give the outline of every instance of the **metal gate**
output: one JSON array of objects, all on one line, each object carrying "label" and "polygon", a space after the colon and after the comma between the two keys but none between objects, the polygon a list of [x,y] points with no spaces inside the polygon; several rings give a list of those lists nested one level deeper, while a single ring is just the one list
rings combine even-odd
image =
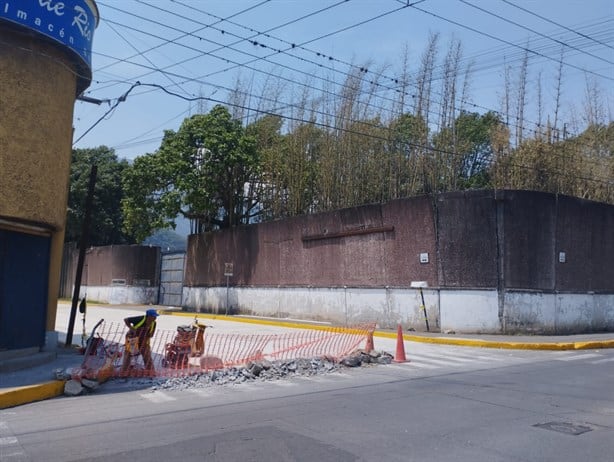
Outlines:
[{"label": "metal gate", "polygon": [[160,299],[159,304],[166,306],[182,306],[182,299],[183,279],[185,260],[185,251],[178,253],[173,253],[163,254],[161,258],[160,287]]},{"label": "metal gate", "polygon": [[46,324],[50,247],[51,237],[43,235],[36,235],[0,229],[0,350],[7,349],[17,349],[33,347],[40,347],[44,346]]}]

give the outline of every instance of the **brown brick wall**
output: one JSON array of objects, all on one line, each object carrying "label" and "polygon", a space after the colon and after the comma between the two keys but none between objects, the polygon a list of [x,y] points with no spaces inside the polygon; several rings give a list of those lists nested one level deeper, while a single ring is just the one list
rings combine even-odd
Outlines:
[{"label": "brown brick wall", "polygon": [[[189,237],[185,281],[187,286],[213,286],[225,284],[224,263],[231,261],[234,265],[233,284],[245,286],[301,286],[332,287],[353,286],[357,287],[408,286],[413,280],[428,281],[430,286],[437,283],[437,267],[434,222],[430,198],[420,197],[409,200],[393,201],[384,205],[370,205],[321,214],[296,217],[289,219]],[[427,264],[419,264],[419,254],[428,251],[431,261]]]},{"label": "brown brick wall", "polygon": [[[381,205],[371,205],[279,221],[189,237],[185,281],[185,286],[225,286],[224,262],[234,263],[234,275],[231,280],[233,286],[407,287],[414,281],[426,281],[430,287],[508,289],[547,291],[587,291],[614,292],[614,206],[544,193],[525,191],[487,191],[447,193],[432,198],[427,196],[397,200]],[[429,253],[429,264],[420,264],[419,254]],[[558,263],[559,251],[566,251],[567,263]]]},{"label": "brown brick wall", "polygon": [[[159,286],[160,248],[156,247],[122,245],[112,246],[93,247],[87,251],[84,266],[83,285],[92,286],[109,286],[115,278],[125,280],[125,285],[135,285],[135,280],[150,280],[150,286]],[[77,250],[72,258],[76,258]]]},{"label": "brown brick wall", "polygon": [[493,191],[468,191],[444,194],[439,196],[436,202],[438,223],[438,239],[441,261],[440,286],[446,287],[497,288],[497,230],[496,207]]}]

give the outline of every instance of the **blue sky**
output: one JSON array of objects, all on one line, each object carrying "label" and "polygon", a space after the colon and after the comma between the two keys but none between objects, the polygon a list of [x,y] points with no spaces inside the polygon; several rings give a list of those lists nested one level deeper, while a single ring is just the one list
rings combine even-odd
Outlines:
[{"label": "blue sky", "polygon": [[[559,56],[564,51],[562,110],[566,119],[580,119],[587,79],[599,88],[606,119],[611,121],[614,104],[614,2],[607,0],[410,0],[411,7],[403,0],[214,0],[99,0],[98,5],[102,17],[93,42],[93,82],[84,95],[106,101],[101,105],[79,102],[75,104],[74,133],[75,147],[83,148],[104,145],[114,148],[119,157],[130,159],[157,149],[165,129],[177,129],[185,117],[201,109],[208,110],[219,100],[225,100],[238,77],[251,84],[247,106],[275,105],[261,102],[264,86],[278,78],[279,104],[290,104],[305,88],[306,81],[313,89],[327,81],[330,89],[336,88],[353,65],[381,72],[382,82],[390,88],[395,78],[401,76],[403,49],[408,51],[410,72],[416,72],[430,34],[439,33],[441,60],[451,39],[461,41],[465,63],[473,63],[466,108],[479,112],[502,109],[500,101],[504,88],[504,63],[511,65],[513,79],[521,64],[522,48],[531,49],[529,63],[529,108],[531,121],[537,117],[536,80],[541,76],[544,113],[552,112]],[[202,96],[213,100],[200,103],[191,103],[175,95],[191,98]],[[137,81],[144,85],[131,88]],[[117,101],[128,92],[126,100]]]}]

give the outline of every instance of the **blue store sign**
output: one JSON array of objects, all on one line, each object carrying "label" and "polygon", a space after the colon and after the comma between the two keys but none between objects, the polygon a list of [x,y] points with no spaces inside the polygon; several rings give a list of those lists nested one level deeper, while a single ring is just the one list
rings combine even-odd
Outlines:
[{"label": "blue store sign", "polygon": [[94,31],[98,24],[98,12],[95,2],[91,0],[0,0],[0,21],[5,20],[24,27],[43,35],[59,43],[78,55],[87,66],[87,70],[91,73],[91,54]]}]

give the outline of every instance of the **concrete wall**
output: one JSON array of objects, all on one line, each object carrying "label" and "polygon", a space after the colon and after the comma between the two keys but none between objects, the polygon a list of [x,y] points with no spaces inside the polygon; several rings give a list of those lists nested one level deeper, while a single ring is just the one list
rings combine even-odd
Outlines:
[{"label": "concrete wall", "polygon": [[[185,281],[188,287],[225,285],[224,263],[234,263],[232,285],[251,286],[375,287],[384,286],[409,286],[412,280],[426,281],[431,285],[437,285],[437,260],[434,216],[430,198],[425,196],[409,200],[394,201],[384,205],[370,205],[324,214],[296,217],[290,219],[231,229],[223,232],[189,236]],[[429,253],[429,264],[420,264],[420,253]]]},{"label": "concrete wall", "polygon": [[[234,287],[215,287],[207,288],[184,287],[184,306],[194,307],[196,311],[204,311],[218,313],[241,314],[290,319],[309,319],[319,321],[327,321],[339,324],[352,324],[364,321],[377,320],[380,327],[395,327],[399,323],[413,327],[418,331],[426,330],[419,291],[415,289],[328,288],[256,288]],[[429,326],[433,330],[439,330],[439,290],[425,289],[424,294]]]},{"label": "concrete wall", "polygon": [[[438,289],[430,288],[423,291],[430,331],[452,331],[459,333],[557,334],[614,331],[614,294],[552,294],[536,292],[505,292],[504,322],[500,321],[498,306],[499,293],[495,290]],[[205,312],[253,315],[286,319],[307,319],[344,324],[376,320],[380,328],[395,328],[399,323],[420,333],[427,330],[418,289],[366,288],[263,288],[229,287],[228,292],[225,287],[184,287],[184,306],[199,312]]]},{"label": "concrete wall", "polygon": [[[159,247],[131,245],[112,245],[91,248],[86,251],[80,294],[80,298],[87,295],[87,299],[112,304],[158,304],[160,279],[160,266],[161,252]],[[74,249],[70,258],[74,260],[78,257],[78,250]],[[70,268],[76,265],[65,265]]]},{"label": "concrete wall", "polygon": [[82,286],[80,292],[80,297],[87,297],[87,299],[110,304],[158,304],[159,287],[121,286]]},{"label": "concrete wall", "polygon": [[[429,289],[427,308],[432,327],[461,332],[587,332],[613,329],[614,259],[614,206],[574,198],[527,191],[466,191],[392,201],[386,204],[360,207],[189,237],[184,292],[184,306],[198,310],[219,310],[226,307],[224,263],[234,263],[234,274],[230,277],[229,304],[231,311],[271,316],[300,317],[340,322],[373,319],[388,327],[402,321],[417,330],[424,330],[424,321],[418,310],[412,283],[424,281]],[[420,262],[420,254],[428,254],[428,261]]]}]

